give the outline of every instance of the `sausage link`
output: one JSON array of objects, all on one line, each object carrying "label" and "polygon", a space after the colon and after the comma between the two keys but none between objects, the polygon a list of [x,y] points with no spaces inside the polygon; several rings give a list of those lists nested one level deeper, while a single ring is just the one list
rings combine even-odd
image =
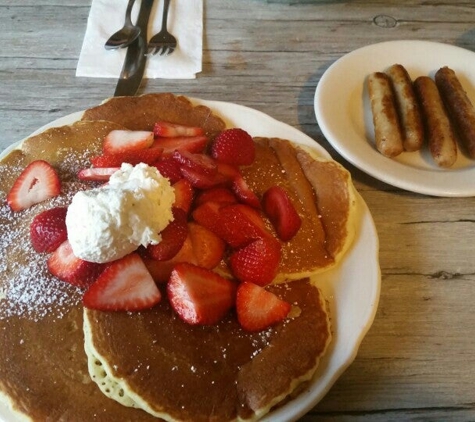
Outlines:
[{"label": "sausage link", "polygon": [[401,124],[403,139],[403,146],[405,151],[416,151],[421,148],[424,140],[424,131],[420,108],[416,97],[411,79],[406,69],[401,64],[395,64],[387,69],[386,73],[391,80],[396,100],[396,105],[399,115]]},{"label": "sausage link", "polygon": [[449,118],[445,110],[440,94],[434,81],[430,77],[422,76],[416,79],[414,83],[415,90],[420,102],[426,125],[426,131],[428,139],[429,148],[433,158],[437,165],[441,167],[449,167],[453,165],[457,158],[457,147],[454,133],[451,126]]},{"label": "sausage link", "polygon": [[435,81],[448,112],[458,130],[458,134],[463,146],[470,158],[475,158],[475,110],[454,71],[447,67],[443,67],[436,72],[435,77]]},{"label": "sausage link", "polygon": [[394,96],[390,80],[388,76],[381,72],[374,72],[368,76],[368,88],[374,126],[376,147],[380,153],[388,157],[394,157],[400,154],[403,150],[403,142],[396,109]]}]

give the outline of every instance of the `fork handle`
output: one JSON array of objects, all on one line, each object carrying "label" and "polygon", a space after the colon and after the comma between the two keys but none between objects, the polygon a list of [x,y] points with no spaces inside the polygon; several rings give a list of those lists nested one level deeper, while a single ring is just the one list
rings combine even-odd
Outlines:
[{"label": "fork handle", "polygon": [[166,29],[167,27],[167,20],[169,8],[170,2],[170,0],[164,0],[164,3],[162,17],[162,29]]}]

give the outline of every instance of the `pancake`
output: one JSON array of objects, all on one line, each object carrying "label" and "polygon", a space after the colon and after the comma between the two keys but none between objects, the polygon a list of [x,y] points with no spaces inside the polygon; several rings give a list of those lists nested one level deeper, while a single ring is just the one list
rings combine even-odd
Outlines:
[{"label": "pancake", "polygon": [[88,121],[105,120],[115,122],[124,126],[132,130],[152,130],[155,122],[161,120],[173,123],[185,123],[190,126],[199,126],[203,128],[208,138],[212,139],[216,134],[225,129],[225,124],[222,119],[212,113],[209,108],[201,105],[193,106],[187,98],[182,96],[178,96],[168,93],[161,94],[147,94],[135,97],[115,97],[109,99],[99,106],[91,108],[85,111],[82,117],[82,121]]},{"label": "pancake", "polygon": [[[256,158],[253,165],[242,169],[243,175],[251,188],[260,198],[272,185],[279,185],[286,189],[293,201],[295,207],[302,220],[302,225],[295,237],[288,242],[281,242],[282,256],[279,272],[273,282],[301,279],[329,269],[338,264],[353,241],[355,232],[356,196],[349,172],[337,163],[320,157],[313,151],[296,145],[286,140],[274,138],[255,138],[256,146]],[[269,231],[273,231],[272,225],[268,222]]]},{"label": "pancake", "polygon": [[331,338],[329,321],[324,299],[318,289],[307,280],[298,280],[289,285],[283,284],[272,286],[269,290],[298,307],[298,315],[275,327],[259,333],[247,333],[242,330],[233,313],[214,326],[190,326],[179,319],[165,300],[149,311],[136,314],[104,312],[84,309],[85,348],[88,355],[90,371],[93,378],[108,396],[127,406],[137,407],[168,421],[210,421],[254,420],[268,412],[272,407],[290,394],[296,386],[312,377]]},{"label": "pancake", "polygon": [[[114,401],[107,399],[90,379],[84,350],[82,292],[71,285],[61,282],[50,275],[46,267],[46,255],[34,252],[29,243],[29,225],[34,216],[41,211],[57,205],[67,205],[76,191],[91,186],[77,181],[76,175],[78,170],[88,165],[90,156],[97,154],[101,147],[103,137],[112,130],[123,127],[115,123],[98,121],[85,123],[79,122],[73,125],[48,130],[23,142],[20,149],[13,150],[0,162],[0,361],[0,395],[19,415],[20,420],[51,421],[144,421],[157,420],[145,413],[123,407]],[[38,158],[46,159],[58,169],[62,182],[62,192],[60,196],[17,213],[13,213],[6,203],[5,196],[13,182],[28,163]]]},{"label": "pancake", "polygon": [[[150,94],[140,97],[115,98],[84,113],[83,120],[73,125],[48,130],[23,142],[19,149],[11,152],[0,161],[0,247],[0,357],[5,364],[0,367],[0,390],[16,411],[34,420],[101,421],[156,421],[156,416],[190,419],[190,415],[215,415],[214,420],[227,420],[223,417],[250,419],[262,416],[312,376],[330,338],[329,321],[320,292],[305,280],[271,287],[279,295],[297,304],[301,312],[278,326],[259,334],[246,334],[238,327],[233,314],[215,327],[193,327],[183,324],[171,313],[166,299],[151,311],[136,313],[83,311],[80,290],[52,277],[46,269],[46,256],[33,251],[28,240],[30,222],[37,213],[57,205],[67,205],[76,191],[92,186],[78,181],[76,175],[78,170],[89,166],[89,158],[99,153],[103,137],[114,128],[149,129],[155,120],[164,120],[203,127],[211,138],[224,128],[224,122],[204,106],[193,107],[187,99],[169,94]],[[305,237],[287,245],[278,281],[302,278],[331,267],[340,260],[351,242],[353,229],[354,193],[348,173],[340,167],[286,141],[260,138],[256,140],[258,153],[256,163],[243,169],[243,175],[258,195],[273,179],[289,189],[303,216],[314,223],[305,223],[301,232]],[[58,169],[63,184],[60,196],[14,214],[5,203],[6,193],[25,166],[34,159],[44,159]],[[158,350],[170,364],[168,378],[164,374],[167,368],[146,363],[151,350]],[[123,405],[104,394],[91,379],[89,372],[115,391],[110,396],[127,396]],[[152,324],[157,330],[157,342],[150,341]],[[218,376],[226,368],[226,380],[236,379],[229,385]],[[215,386],[212,401],[208,397],[208,383]],[[214,359],[206,362],[203,345]],[[302,193],[299,188],[303,182],[312,189]],[[307,215],[309,200],[316,210]],[[322,188],[331,180],[334,185],[331,189]],[[86,328],[87,340],[84,347],[83,324]],[[144,373],[147,366],[157,372]],[[300,243],[316,249],[299,248]],[[98,370],[97,362],[108,371]],[[281,147],[292,152],[286,155]],[[188,352],[179,356],[180,350]]]}]

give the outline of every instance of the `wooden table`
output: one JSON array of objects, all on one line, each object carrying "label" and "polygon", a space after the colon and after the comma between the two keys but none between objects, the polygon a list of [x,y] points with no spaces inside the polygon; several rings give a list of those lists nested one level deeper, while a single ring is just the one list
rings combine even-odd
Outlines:
[{"label": "wooden table", "polygon": [[[196,80],[146,80],[139,93],[168,91],[206,99],[227,101],[253,107],[295,127],[312,137],[351,171],[356,186],[371,210],[379,233],[382,282],[380,305],[373,325],[363,341],[356,359],[327,395],[302,421],[358,421],[419,420],[462,421],[475,420],[475,310],[475,260],[472,253],[475,234],[475,198],[441,198],[424,196],[389,186],[357,170],[337,154],[321,134],[314,114],[313,99],[316,86],[323,73],[336,59],[357,48],[380,41],[410,39],[437,41],[475,50],[475,6],[472,1],[412,0],[353,0],[315,1],[205,0],[205,23],[203,69]],[[87,0],[22,0],[0,0],[0,150],[30,134],[35,129],[57,118],[97,104],[113,94],[116,81],[112,79],[88,79],[74,77],[91,3]]]}]

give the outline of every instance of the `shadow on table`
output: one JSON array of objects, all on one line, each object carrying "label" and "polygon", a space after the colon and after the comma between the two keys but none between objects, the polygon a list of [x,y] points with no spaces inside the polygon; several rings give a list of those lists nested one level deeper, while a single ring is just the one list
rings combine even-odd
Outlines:
[{"label": "shadow on table", "polygon": [[475,29],[473,29],[466,32],[456,40],[455,45],[462,48],[475,52]]}]

